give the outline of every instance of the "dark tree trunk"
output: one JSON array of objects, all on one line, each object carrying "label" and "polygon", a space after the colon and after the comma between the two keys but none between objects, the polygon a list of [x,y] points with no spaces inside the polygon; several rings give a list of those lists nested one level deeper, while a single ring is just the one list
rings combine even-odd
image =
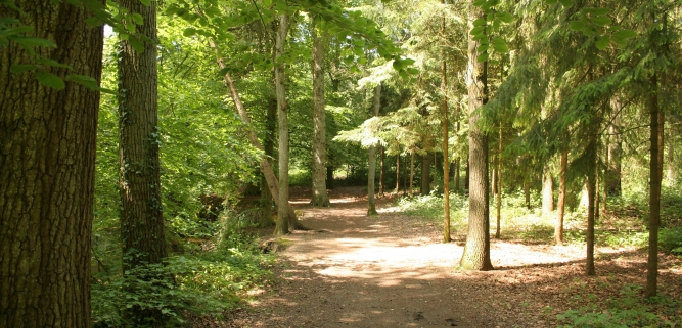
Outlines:
[{"label": "dark tree trunk", "polygon": [[455,188],[455,192],[459,194],[461,194],[462,190],[460,182],[461,178],[460,177],[460,159],[458,156],[455,160],[454,165],[454,172]]},{"label": "dark tree trunk", "polygon": [[[460,267],[467,269],[482,270],[489,270],[493,269],[490,257],[489,212],[488,138],[478,125],[481,114],[475,111],[486,103],[488,99],[487,74],[487,62],[480,63],[477,59],[480,45],[480,41],[475,41],[469,32],[468,39],[468,60],[467,77],[469,124],[469,163],[470,167],[469,178],[469,204],[468,227],[466,242],[460,263]],[[473,5],[473,0],[469,0],[468,5],[468,28],[470,32],[475,21],[486,17],[481,9]]]},{"label": "dark tree trunk", "polygon": [[313,136],[313,154],[312,177],[312,198],[311,205],[315,207],[329,207],[329,201],[325,182],[326,174],[326,153],[325,149],[326,145],[325,102],[324,87],[324,39],[318,35],[318,17],[313,15],[313,25],[311,29],[313,44],[312,59],[313,57],[313,123],[314,127]]},{"label": "dark tree trunk", "polygon": [[[265,123],[266,127],[265,135],[263,141],[263,149],[266,157],[263,160],[268,162],[270,168],[272,168],[274,155],[275,157],[274,145],[276,129],[277,105],[276,96],[273,94],[268,101],[267,114]],[[275,223],[272,219],[273,211],[272,213],[273,195],[269,188],[266,173],[262,171],[261,188],[261,206],[263,210],[260,220],[260,226],[270,226]]]},{"label": "dark tree trunk", "polygon": [[420,191],[420,195],[424,196],[429,194],[430,188],[430,159],[428,153],[421,157]]},{"label": "dark tree trunk", "polygon": [[468,154],[467,155],[465,169],[464,186],[464,190],[468,192],[469,188],[469,184],[470,176],[469,178],[470,170],[470,164]]},{"label": "dark tree trunk", "polygon": [[414,152],[411,152],[410,157],[409,179],[408,196],[411,197],[413,196],[414,186],[413,184],[414,180],[414,160],[415,156]]},{"label": "dark tree trunk", "polygon": [[503,144],[502,127],[501,123],[498,129],[498,138],[499,142],[498,145],[497,168],[498,175],[497,186],[496,215],[496,230],[495,237],[500,239],[501,231],[501,203],[502,181],[502,176],[501,171],[502,167],[501,160],[503,149]]},{"label": "dark tree trunk", "polygon": [[587,178],[586,182],[588,207],[587,208],[587,217],[586,246],[587,255],[586,256],[586,275],[595,275],[594,256],[594,243],[595,213],[597,210],[595,206],[596,186],[597,158],[597,134],[598,128],[594,128],[590,131],[593,133],[588,142],[586,152],[589,162],[589,166],[587,170]]},{"label": "dark tree trunk", "polygon": [[[148,280],[165,279],[146,270],[130,270],[144,267],[149,264],[161,264],[167,255],[162,204],[159,153],[159,139],[157,127],[157,81],[156,58],[156,5],[153,0],[147,7],[137,0],[120,0],[119,5],[131,13],[138,13],[143,19],[143,24],[137,26],[137,32],[145,38],[142,51],[136,51],[129,40],[122,40],[119,63],[119,145],[120,173],[120,193],[122,205],[121,222],[121,229],[123,244],[123,265],[124,275],[131,280]],[[140,325],[144,322],[156,327],[164,326],[164,317],[160,310],[136,306],[123,312],[124,317],[133,325]],[[144,294],[146,291],[136,289],[136,284],[130,284],[127,291],[134,294]]]},{"label": "dark tree trunk", "polygon": [[657,88],[657,77],[654,73],[650,79],[650,87],[652,90],[648,97],[646,105],[650,115],[650,164],[649,181],[650,185],[649,200],[649,214],[648,223],[649,235],[646,284],[645,295],[648,299],[657,295],[657,279],[658,231],[660,224],[661,192],[662,186],[663,151],[664,143],[663,137],[664,123],[664,117],[662,112],[658,109]]},{"label": "dark tree trunk", "polygon": [[524,177],[524,183],[523,188],[524,186],[524,191],[525,201],[527,209],[532,209],[531,201],[530,184],[527,180],[528,180],[528,177]]},{"label": "dark tree trunk", "polygon": [[397,195],[399,191],[400,181],[400,160],[401,158],[399,153],[396,157],[396,180],[395,193],[397,197]]},{"label": "dark tree trunk", "polygon": [[378,185],[379,183],[378,190],[378,196],[379,198],[383,198],[384,194],[383,190],[384,190],[383,178],[384,174],[384,148],[381,144],[379,147],[379,154],[380,152],[379,161],[379,174]]},{"label": "dark tree trunk", "polygon": [[608,195],[611,196],[620,196],[622,192],[621,185],[622,176],[621,172],[622,138],[621,134],[622,132],[622,120],[620,112],[621,112],[622,106],[619,96],[614,96],[610,102],[611,109],[616,115],[612,122],[608,128],[609,137],[607,145],[607,155],[608,159],[607,168],[607,172],[605,175],[605,183]]},{"label": "dark tree trunk", "polygon": [[[39,84],[34,73],[10,73],[11,65],[34,64],[36,59],[17,44],[11,41],[0,47],[0,148],[0,269],[0,327],[90,327],[90,294],[91,228],[92,224],[95,162],[95,143],[99,98],[99,93],[73,82],[67,82],[61,91]],[[48,39],[56,43],[56,48],[34,47],[36,55],[71,66],[72,70],[60,68],[48,68],[40,72],[54,74],[62,78],[69,74],[86,75],[100,82],[103,28],[90,26],[85,22],[89,15],[83,7],[64,2],[12,1],[21,13],[1,3],[0,8],[3,18],[17,19],[34,30],[26,36]],[[104,6],[103,1],[92,4]]]}]

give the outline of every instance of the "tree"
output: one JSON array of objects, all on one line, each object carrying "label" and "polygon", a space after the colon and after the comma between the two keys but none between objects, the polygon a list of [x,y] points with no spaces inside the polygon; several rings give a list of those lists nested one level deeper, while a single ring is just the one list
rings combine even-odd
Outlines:
[{"label": "tree", "polygon": [[287,215],[288,199],[288,180],[289,163],[288,124],[287,115],[288,109],[288,105],[285,93],[285,87],[284,64],[282,57],[284,53],[284,48],[289,28],[289,13],[282,13],[279,17],[279,25],[276,36],[275,53],[275,69],[274,67],[275,80],[274,80],[277,98],[278,138],[278,158],[279,174],[278,207],[278,216],[274,234],[279,235],[288,233],[289,227]]},{"label": "tree", "polygon": [[[449,133],[448,110],[447,83],[447,63],[445,59],[445,50],[442,50],[442,80],[441,84],[443,101],[442,99],[443,143],[442,149],[443,153],[443,188],[444,212],[443,243],[448,243],[451,241],[450,230],[450,206],[449,202],[450,192],[450,164],[448,148],[449,148]],[[443,17],[441,23],[441,34],[444,35],[445,31],[445,17]],[[445,0],[441,0],[441,4],[445,4]]]},{"label": "tree", "polygon": [[[0,130],[0,266],[0,327],[90,327],[90,286],[91,234],[95,163],[95,144],[99,97],[99,91],[93,89],[100,82],[103,34],[101,26],[94,27],[86,22],[96,10],[103,10],[103,1],[92,2],[92,12],[77,2],[51,2],[13,1],[10,7],[6,1],[0,5],[5,31],[10,33],[0,44]],[[86,81],[90,88],[76,81]]]},{"label": "tree", "polygon": [[[123,242],[123,273],[132,280],[151,280],[164,278],[152,276],[151,271],[139,270],[150,264],[160,264],[167,255],[161,189],[159,150],[160,137],[157,128],[156,5],[153,0],[147,6],[136,0],[121,0],[118,5],[130,15],[128,24],[135,23],[142,46],[138,46],[135,42],[137,35],[120,40],[120,56],[118,69],[119,85],[119,147],[120,175],[119,186],[121,201],[121,230]],[[163,315],[159,310],[142,308],[135,306],[128,311],[123,314],[134,324],[141,324],[151,319],[154,326],[163,326]],[[129,292],[140,293],[133,284],[129,284]]]},{"label": "tree", "polygon": [[[470,0],[468,4],[468,23],[469,27],[468,40],[468,59],[467,76],[469,127],[469,211],[467,236],[463,254],[459,264],[461,268],[479,270],[489,270],[493,269],[490,257],[489,206],[488,144],[488,137],[478,124],[481,117],[480,109],[488,101],[487,74],[487,61],[479,61],[479,53],[486,53],[480,50],[481,36],[472,34],[473,27],[479,24],[485,25],[485,16],[482,9],[474,5],[474,1]],[[485,37],[485,27],[482,32]]]},{"label": "tree", "polygon": [[560,160],[559,183],[558,195],[557,204],[557,219],[555,224],[554,235],[554,240],[556,245],[563,245],[563,224],[565,204],[566,188],[566,180],[567,158],[567,151],[561,151]]},{"label": "tree", "polygon": [[329,201],[326,188],[326,154],[325,149],[326,145],[324,79],[324,37],[319,35],[319,31],[320,19],[313,14],[311,30],[313,46],[312,54],[313,62],[313,123],[314,127],[313,142],[312,191],[312,198],[311,205],[318,207],[325,207],[329,206]]},{"label": "tree", "polygon": [[549,215],[554,209],[553,188],[554,190],[553,178],[551,172],[551,168],[547,167],[543,175],[542,196],[542,210],[543,214]]},{"label": "tree", "polygon": [[[375,190],[375,184],[376,158],[376,145],[373,144],[368,147],[368,209],[367,216],[377,215],[375,204],[375,200],[374,196]],[[378,117],[381,104],[381,81],[374,87],[373,108],[373,117]]]}]

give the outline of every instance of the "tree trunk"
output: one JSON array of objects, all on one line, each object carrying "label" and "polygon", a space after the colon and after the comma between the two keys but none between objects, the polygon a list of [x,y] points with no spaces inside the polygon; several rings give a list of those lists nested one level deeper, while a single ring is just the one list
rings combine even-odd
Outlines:
[{"label": "tree trunk", "polygon": [[421,157],[421,164],[420,191],[420,195],[425,196],[429,194],[430,188],[430,159],[428,153]]},{"label": "tree trunk", "polygon": [[325,118],[324,72],[324,39],[318,35],[318,29],[317,25],[319,18],[313,14],[313,21],[311,30],[313,45],[313,123],[314,127],[313,136],[313,156],[312,179],[312,198],[311,205],[315,207],[329,207],[329,202],[325,181],[326,175],[326,154],[325,149],[326,145]]},{"label": "tree trunk", "polygon": [[622,138],[621,134],[622,120],[620,112],[621,112],[623,106],[618,96],[613,96],[610,101],[611,110],[616,114],[608,128],[609,134],[609,141],[607,144],[607,156],[609,159],[607,167],[607,172],[605,176],[605,182],[608,194],[612,196],[620,196],[622,193],[621,184],[622,176],[621,172]]},{"label": "tree trunk", "polygon": [[397,197],[397,195],[399,191],[400,181],[400,155],[399,153],[396,157],[396,182],[395,193]]},{"label": "tree trunk", "polygon": [[[240,118],[246,127],[246,136],[254,147],[266,152],[256,133],[253,124],[244,107],[238,92],[229,72],[226,72],[223,77],[225,84],[228,88],[236,109]],[[279,208],[279,183],[275,174],[272,161],[268,158],[262,157],[259,163],[261,171],[264,175],[268,187],[273,200]],[[287,214],[289,222],[294,222],[292,228],[297,229],[306,229],[298,220],[295,213],[287,202]],[[216,52],[216,61],[221,70],[225,70],[226,68],[223,58],[219,56],[215,41],[211,40],[209,44]],[[274,119],[270,120],[274,125]]]},{"label": "tree trunk", "polygon": [[[268,163],[268,167],[272,170],[273,160],[275,154],[274,149],[274,144],[276,129],[277,103],[276,96],[273,94],[268,101],[267,114],[265,123],[266,127],[265,135],[263,141],[263,149],[266,157],[262,159]],[[273,195],[269,186],[266,172],[262,172],[261,189],[262,200],[261,200],[263,212],[261,216],[260,226],[270,226],[275,223],[272,219],[272,211]],[[270,171],[271,181],[274,177],[274,173]],[[261,171],[263,171],[263,166],[261,166]]]},{"label": "tree trunk", "polygon": [[[468,59],[467,78],[469,121],[469,160],[470,164],[468,230],[463,254],[459,266],[465,269],[484,270],[489,270],[493,269],[490,257],[489,214],[488,137],[477,124],[482,115],[475,111],[486,103],[488,99],[487,74],[487,62],[480,63],[477,59],[480,45],[480,41],[475,41],[470,32],[468,38]],[[469,0],[468,5],[468,31],[472,30],[474,21],[486,18],[481,9],[473,5],[473,0]]]},{"label": "tree trunk", "polygon": [[[62,91],[39,84],[34,73],[10,73],[10,66],[17,64],[35,64],[35,58],[19,45],[11,41],[0,48],[0,170],[0,327],[90,327],[90,260],[95,164],[95,144],[99,98],[99,93],[74,82],[66,82]],[[62,78],[69,74],[85,75],[100,82],[103,34],[101,27],[93,27],[85,22],[89,15],[84,7],[63,2],[12,1],[21,12],[0,3],[0,11],[5,18],[17,19],[32,29],[26,36],[48,39],[56,44],[55,48],[38,46],[34,48],[36,55],[70,66],[71,70],[55,67],[47,68],[40,72],[54,74]],[[103,6],[103,1],[92,4]]]},{"label": "tree trunk", "polygon": [[567,151],[563,150],[561,153],[560,166],[559,181],[559,185],[557,205],[557,220],[555,225],[554,234],[555,245],[563,245],[563,226],[564,212],[565,202],[566,180],[567,156]]},{"label": "tree trunk", "polygon": [[409,181],[408,196],[411,197],[413,196],[413,192],[414,188],[413,184],[414,180],[414,160],[415,156],[414,152],[411,152],[410,157],[410,166]]},{"label": "tree trunk", "polygon": [[525,201],[527,209],[532,209],[531,202],[530,183],[526,180],[528,180],[528,177],[524,177],[524,183],[523,188],[524,186],[524,191]]},{"label": "tree trunk", "polygon": [[460,177],[460,159],[461,158],[457,157],[454,162],[454,171],[455,189],[456,193],[461,194],[462,190],[460,182],[461,178]]},{"label": "tree trunk", "polygon": [[[444,218],[443,239],[443,243],[448,243],[451,241],[450,228],[450,205],[449,201],[450,195],[450,173],[449,150],[449,133],[448,110],[447,83],[447,66],[445,50],[442,50],[442,82],[443,104],[442,102],[443,112],[442,126],[443,132],[443,186],[444,208]],[[443,38],[445,35],[445,18],[443,15],[441,23],[441,32]],[[444,5],[445,1],[441,0]]]},{"label": "tree trunk", "polygon": [[379,154],[380,152],[379,161],[379,179],[378,181],[379,185],[378,196],[379,198],[383,198],[384,194],[383,190],[384,190],[383,184],[384,168],[384,148],[381,144],[379,147]]},{"label": "tree trunk", "polygon": [[501,231],[501,195],[502,187],[501,160],[503,149],[502,143],[503,139],[502,134],[502,125],[501,122],[498,131],[498,138],[499,142],[498,145],[497,168],[498,175],[497,186],[496,216],[496,232],[495,237],[500,239]]},{"label": "tree trunk", "polygon": [[587,177],[586,181],[587,197],[588,204],[587,209],[587,218],[586,247],[587,252],[586,259],[586,275],[595,275],[594,256],[594,241],[595,215],[596,209],[595,205],[596,183],[597,161],[597,138],[596,134],[599,128],[594,128],[590,131],[595,135],[590,136],[586,151],[589,162],[589,166],[587,170]]},{"label": "tree trunk", "polygon": [[[367,216],[377,215],[374,196],[375,190],[375,184],[376,158],[376,145],[370,145],[368,152],[368,209]],[[380,108],[381,86],[380,82],[375,88],[374,92],[373,105],[373,113],[374,117],[378,117]]]},{"label": "tree trunk", "polygon": [[553,183],[553,179],[549,168],[546,168],[543,177],[542,200],[542,211],[543,215],[550,215],[554,208],[553,190],[554,186]]},{"label": "tree trunk", "polygon": [[664,118],[663,113],[658,109],[657,90],[657,77],[654,73],[650,79],[651,90],[648,97],[646,105],[650,115],[650,167],[649,178],[650,182],[649,203],[649,216],[648,220],[649,236],[647,267],[647,275],[645,293],[645,297],[650,298],[656,296],[657,292],[657,269],[658,231],[660,224],[661,193],[662,185],[663,152],[664,142],[663,138]]},{"label": "tree trunk", "polygon": [[289,220],[286,214],[288,209],[288,163],[289,159],[288,152],[288,121],[287,117],[288,109],[288,105],[285,92],[285,87],[284,64],[281,60],[284,53],[284,45],[288,33],[289,25],[289,18],[287,14],[281,14],[279,18],[279,27],[276,35],[275,56],[275,63],[277,63],[274,70],[275,74],[275,89],[277,98],[278,136],[278,171],[279,175],[278,216],[274,233],[276,235],[281,235],[289,232]]},{"label": "tree trunk", "polygon": [[470,164],[468,154],[467,155],[465,168],[464,187],[464,191],[465,189],[468,193],[469,187],[469,183],[470,177],[469,179],[470,171]]},{"label": "tree trunk", "polygon": [[666,175],[668,180],[671,184],[674,184],[676,179],[676,173],[675,156],[674,151],[675,153],[675,128],[671,123],[669,126],[669,134],[667,138],[668,142],[668,155]]}]

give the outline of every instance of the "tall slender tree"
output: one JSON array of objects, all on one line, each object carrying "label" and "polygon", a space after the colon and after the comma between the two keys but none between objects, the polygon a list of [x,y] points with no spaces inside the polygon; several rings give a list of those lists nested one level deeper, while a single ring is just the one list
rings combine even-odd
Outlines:
[{"label": "tall slender tree", "polygon": [[[450,230],[450,205],[449,201],[450,195],[450,171],[449,148],[449,133],[448,110],[447,83],[447,65],[444,47],[441,52],[442,60],[442,76],[441,87],[443,100],[442,101],[442,106],[443,116],[442,120],[443,138],[443,186],[444,208],[444,218],[443,239],[443,243],[448,243],[451,241]],[[445,17],[443,16],[441,20],[441,36],[445,37]],[[445,0],[441,0],[441,4],[445,4]]]},{"label": "tall slender tree", "polygon": [[[74,2],[40,2],[19,0],[0,4],[3,19],[13,19],[25,30],[4,39],[0,48],[0,106],[0,327],[90,327],[90,260],[95,162],[95,143],[99,98],[99,92],[74,82],[61,80],[72,74],[91,77],[98,85],[100,79],[103,36],[101,27],[93,27],[85,22],[93,13]],[[14,65],[35,65],[35,55],[70,67],[49,67],[24,73],[14,72]],[[26,47],[21,38],[31,41],[41,40],[45,46]],[[92,4],[103,8],[104,1],[96,1]]]},{"label": "tall slender tree", "polygon": [[289,225],[287,213],[289,192],[288,185],[289,162],[288,125],[287,112],[288,114],[288,103],[286,98],[283,54],[284,56],[284,48],[289,28],[290,20],[288,13],[282,13],[279,17],[279,25],[276,36],[275,49],[275,66],[274,70],[275,74],[275,86],[277,99],[278,137],[278,161],[279,173],[278,208],[278,218],[276,222],[275,235],[287,234],[289,230]]},{"label": "tall slender tree", "polygon": [[[376,158],[376,145],[370,145],[368,151],[368,210],[367,215],[377,215],[375,204],[375,199],[374,194],[375,184]],[[378,118],[381,104],[380,102],[381,96],[381,82],[379,82],[374,89],[373,106],[373,116]]]},{"label": "tall slender tree", "polygon": [[329,206],[329,201],[326,186],[326,151],[325,106],[324,83],[324,37],[319,35],[321,20],[317,15],[313,15],[312,20],[311,32],[313,45],[312,55],[313,75],[313,148],[312,183],[312,198],[311,205],[318,207],[325,207]]},{"label": "tall slender tree", "polygon": [[487,60],[479,61],[479,53],[485,52],[480,50],[481,42],[481,37],[471,33],[475,24],[485,20],[485,15],[482,9],[474,4],[474,0],[468,0],[468,56],[467,77],[469,125],[469,208],[467,236],[463,254],[459,264],[461,268],[479,270],[489,270],[493,269],[490,257],[489,206],[489,198],[488,137],[478,124],[481,117],[480,108],[488,101],[487,73]]}]

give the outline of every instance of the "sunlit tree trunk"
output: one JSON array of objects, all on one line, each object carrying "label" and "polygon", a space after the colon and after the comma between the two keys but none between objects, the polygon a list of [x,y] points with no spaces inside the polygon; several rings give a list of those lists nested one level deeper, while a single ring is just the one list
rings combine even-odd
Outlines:
[{"label": "sunlit tree trunk", "polygon": [[288,33],[289,25],[289,16],[286,14],[281,14],[279,18],[279,27],[276,34],[275,57],[275,86],[277,99],[278,135],[278,172],[279,176],[278,213],[274,235],[281,235],[289,232],[289,223],[287,214],[288,202],[288,163],[289,159],[288,152],[288,121],[287,117],[288,111],[288,105],[285,93],[284,63],[280,61],[284,53],[284,45]]},{"label": "sunlit tree trunk", "polygon": [[312,55],[313,61],[313,124],[314,128],[313,133],[312,197],[311,205],[315,207],[329,207],[329,201],[326,186],[326,153],[325,149],[326,145],[325,106],[324,83],[324,39],[318,35],[318,24],[319,18],[313,14],[313,21],[311,30],[313,45],[313,51]]},{"label": "sunlit tree trunk", "polygon": [[559,180],[559,185],[557,205],[557,219],[555,224],[554,233],[554,240],[556,245],[563,245],[563,224],[565,203],[566,183],[567,154],[568,153],[564,149],[561,153],[560,165]]},{"label": "sunlit tree trunk", "polygon": [[[475,111],[486,103],[488,99],[487,74],[487,62],[480,63],[477,59],[480,45],[480,41],[476,41],[469,31],[468,36],[468,56],[467,79],[469,119],[469,204],[468,227],[465,247],[459,264],[461,268],[479,270],[489,270],[493,269],[490,257],[489,214],[488,141],[487,136],[478,125],[481,114]],[[468,5],[468,31],[472,30],[474,21],[486,17],[481,9],[473,4],[473,0],[469,0]]]},{"label": "sunlit tree trunk", "polygon": [[[368,150],[368,209],[367,216],[377,215],[375,204],[375,200],[374,196],[375,190],[375,182],[376,160],[376,145],[371,145]],[[376,118],[379,114],[380,107],[381,87],[381,83],[378,83],[374,90],[373,107],[373,114]]]},{"label": "sunlit tree trunk", "polygon": [[397,195],[399,191],[400,181],[400,161],[401,157],[399,152],[396,156],[396,180],[395,193],[397,197]]},{"label": "sunlit tree trunk", "polygon": [[549,167],[546,167],[543,176],[542,199],[542,212],[545,216],[551,214],[554,209],[553,189],[554,187],[553,183],[553,179]]},{"label": "sunlit tree trunk", "polygon": [[[90,327],[90,287],[91,235],[93,215],[96,134],[99,99],[99,92],[67,80],[62,91],[39,84],[34,73],[10,73],[11,65],[34,64],[35,58],[16,43],[11,41],[0,46],[0,167],[0,327]],[[65,2],[15,0],[11,3],[19,10],[8,7],[6,2],[0,3],[3,18],[15,19],[33,29],[27,36],[51,40],[56,44],[55,48],[38,46],[34,48],[36,54],[73,68],[46,67],[43,71],[63,78],[68,74],[84,75],[100,81],[102,54],[102,29],[85,23],[90,16],[84,7]],[[104,1],[94,1],[94,5],[103,5]]]}]

